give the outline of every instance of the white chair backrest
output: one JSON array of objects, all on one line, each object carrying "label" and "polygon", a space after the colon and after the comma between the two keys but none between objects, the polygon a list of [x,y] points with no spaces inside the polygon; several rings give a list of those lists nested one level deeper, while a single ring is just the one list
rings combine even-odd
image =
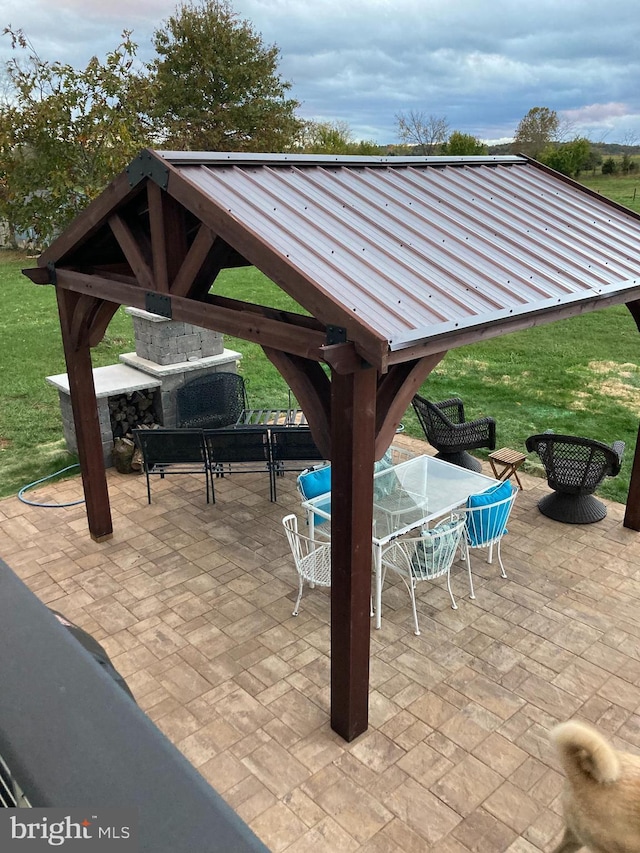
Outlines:
[{"label": "white chair backrest", "polygon": [[412,574],[418,579],[427,579],[440,576],[448,571],[455,558],[456,554],[465,526],[465,517],[455,514],[450,519],[439,523],[436,527],[430,530],[425,530],[422,535],[417,541],[414,555],[412,559]]},{"label": "white chair backrest", "polygon": [[282,519],[282,523],[284,527],[291,550],[298,568],[307,550],[302,548],[301,535],[298,530],[297,517],[293,514],[289,514]]},{"label": "white chair backrest", "polygon": [[330,543],[326,542],[321,544],[299,532],[297,518],[294,514],[289,514],[282,519],[283,524],[298,573],[308,581],[329,587],[331,581],[330,572],[331,561],[330,552]]},{"label": "white chair backrest", "polygon": [[404,574],[413,576],[417,580],[429,580],[447,573],[454,560],[464,529],[466,520],[464,515],[455,514],[431,529],[424,530],[421,536],[398,539],[383,556],[383,562],[391,562]]},{"label": "white chair backrest", "polygon": [[[469,547],[486,547],[500,540],[507,531],[506,526],[515,500],[519,490],[508,481],[506,481],[512,489],[511,494],[494,502],[488,502],[473,506],[468,506],[462,511],[466,517],[465,537]],[[482,496],[471,496],[477,498]]]}]

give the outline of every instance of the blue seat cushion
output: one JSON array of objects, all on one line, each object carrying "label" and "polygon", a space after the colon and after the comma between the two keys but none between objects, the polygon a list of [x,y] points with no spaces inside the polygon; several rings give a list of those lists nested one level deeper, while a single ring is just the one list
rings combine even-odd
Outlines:
[{"label": "blue seat cushion", "polygon": [[313,498],[331,491],[331,465],[326,465],[319,468],[308,471],[303,473],[298,476],[298,482],[300,490],[306,500]]},{"label": "blue seat cushion", "polygon": [[424,578],[429,576],[439,564],[442,553],[449,553],[452,546],[457,545],[460,535],[455,529],[459,522],[459,518],[442,520],[432,528],[423,530],[421,534],[421,542],[417,546],[412,558],[412,569],[415,576],[419,578]]},{"label": "blue seat cushion", "polygon": [[[397,484],[397,478],[392,474],[378,476],[377,479],[374,475],[373,488],[374,501],[379,500],[389,495],[394,491]],[[388,449],[381,459],[374,463],[374,474],[385,471],[393,466],[391,455],[391,451]]]},{"label": "blue seat cushion", "polygon": [[506,530],[506,523],[510,507],[508,501],[496,508],[495,505],[508,498],[513,494],[513,485],[507,480],[482,493],[469,496],[467,503],[467,508],[474,511],[467,513],[466,535],[468,543],[473,547],[481,546],[505,534]]},{"label": "blue seat cushion", "polygon": [[[326,465],[321,467],[304,472],[298,476],[297,480],[300,491],[306,501],[323,494],[331,493],[331,465]],[[328,519],[314,512],[314,525],[318,526],[326,522]],[[330,512],[331,502],[329,497],[326,502],[319,505],[320,509]]]}]

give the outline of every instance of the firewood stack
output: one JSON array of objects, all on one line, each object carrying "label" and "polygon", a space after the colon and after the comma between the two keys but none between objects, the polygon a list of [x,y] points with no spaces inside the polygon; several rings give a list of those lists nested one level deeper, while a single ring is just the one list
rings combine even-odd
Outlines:
[{"label": "firewood stack", "polygon": [[155,411],[154,398],[155,390],[138,390],[131,393],[117,397],[110,397],[108,402],[112,431],[114,439],[127,436],[133,429],[152,425],[158,422]]}]

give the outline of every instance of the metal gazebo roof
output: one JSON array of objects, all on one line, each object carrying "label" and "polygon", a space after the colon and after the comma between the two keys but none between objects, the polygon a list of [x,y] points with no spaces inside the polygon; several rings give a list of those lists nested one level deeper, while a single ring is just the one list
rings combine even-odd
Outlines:
[{"label": "metal gazebo roof", "polygon": [[[381,371],[397,362],[610,304],[634,300],[640,292],[640,216],[523,157],[360,157],[312,155],[272,155],[146,151],[127,169],[128,191],[150,179],[162,186],[247,262],[261,269],[325,326],[340,326],[359,352]],[[96,223],[109,232],[108,218],[115,210],[105,208],[101,223],[79,217],[71,244],[68,231],[41,258],[57,265],[72,261],[86,241],[98,267]],[[123,259],[122,247],[113,245],[107,262]],[[113,209],[119,208],[117,193],[112,194]]]},{"label": "metal gazebo roof", "polygon": [[[342,322],[387,341],[390,361],[404,360],[402,351],[418,344],[433,351],[447,337],[447,349],[475,327],[480,338],[517,319],[529,324],[563,307],[580,312],[581,306],[640,289],[640,222],[637,216],[522,157],[336,158],[160,152],[161,156],[206,198],[223,207],[232,229],[237,222],[246,233],[246,257],[258,266],[273,267],[283,263],[299,274],[299,282],[278,281],[297,301],[325,323],[334,323],[337,311],[346,316]],[[275,257],[263,258],[265,245]]]},{"label": "metal gazebo roof", "polygon": [[[640,326],[640,216],[523,157],[344,157],[144,151],[81,213],[25,274],[37,283],[55,285],[91,536],[100,541],[113,531],[103,460],[90,351],[101,340],[118,306],[124,304],[258,342],[286,380],[304,409],[318,446],[332,462],[332,671],[332,726],[349,741],[367,728],[373,462],[383,454],[415,392],[450,348],[614,304],[625,303]],[[215,281],[222,268],[254,264],[309,313],[303,315],[216,294]],[[640,451],[637,446],[624,524],[640,530]]]}]

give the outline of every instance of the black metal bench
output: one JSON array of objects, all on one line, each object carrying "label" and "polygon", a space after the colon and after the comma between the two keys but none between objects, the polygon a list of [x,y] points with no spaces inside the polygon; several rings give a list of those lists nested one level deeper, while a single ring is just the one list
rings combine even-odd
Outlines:
[{"label": "black metal bench", "polygon": [[203,431],[211,480],[212,493],[214,488],[214,478],[234,473],[257,473],[266,472],[269,477],[270,500],[275,502],[275,480],[271,458],[269,430],[266,426],[250,426],[248,427],[213,429]]},{"label": "black metal bench", "polygon": [[205,478],[207,503],[210,499],[209,483],[210,477],[206,450],[202,430],[196,429],[174,429],[158,428],[132,430],[134,439],[142,454],[143,470],[146,475],[148,503],[151,503],[150,477],[156,475],[162,478],[168,475],[179,474],[203,474]]},{"label": "black metal bench", "polygon": [[288,471],[302,471],[315,462],[325,459],[316,445],[308,426],[282,426],[274,425],[269,428],[270,436],[271,461],[273,472],[273,480],[274,500],[276,491],[276,478],[282,476]]},{"label": "black metal bench", "polygon": [[310,464],[324,458],[315,444],[308,426],[263,425],[242,425],[215,429],[142,429],[133,431],[135,440],[142,453],[143,468],[147,482],[148,503],[151,503],[150,478],[155,475],[163,477],[173,474],[201,474],[205,476],[207,502],[215,502],[215,479],[229,474],[240,473],[267,473],[269,478],[270,501],[277,501],[276,477],[283,476],[288,471],[302,471]]}]

